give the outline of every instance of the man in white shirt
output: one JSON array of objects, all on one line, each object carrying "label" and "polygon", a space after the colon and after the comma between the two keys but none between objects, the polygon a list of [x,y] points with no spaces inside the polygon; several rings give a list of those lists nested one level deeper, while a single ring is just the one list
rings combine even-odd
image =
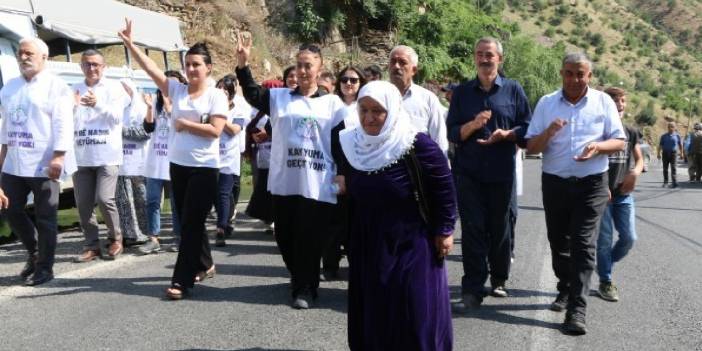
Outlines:
[{"label": "man in white shirt", "polygon": [[401,45],[394,47],[390,54],[390,59],[388,67],[390,80],[400,91],[403,97],[403,106],[412,118],[411,122],[418,131],[428,134],[439,146],[447,155],[448,149],[447,129],[445,121],[446,109],[440,102],[437,96],[430,91],[420,86],[413,83],[413,78],[416,74],[418,70],[418,56],[414,49],[408,46]]},{"label": "man in white shirt", "polygon": [[108,229],[108,238],[110,242],[104,259],[113,259],[123,252],[122,236],[115,197],[119,168],[123,161],[122,138],[122,113],[131,100],[119,82],[103,78],[104,65],[104,57],[99,51],[90,49],[84,52],[81,57],[81,67],[86,79],[75,86],[75,98],[77,106],[75,110],[75,151],[78,170],[73,176],[75,198],[79,214],[81,227],[85,236],[85,245],[82,254],[75,258],[75,262],[87,262],[101,256],[98,233],[98,225],[94,212],[95,203],[97,202]]},{"label": "man in white shirt", "polygon": [[[43,69],[49,53],[46,43],[36,38],[28,38],[20,41],[17,59],[22,76],[10,80],[0,91],[0,101],[2,108],[2,127],[0,132],[2,175],[2,186],[5,190],[10,203],[7,216],[11,229],[19,236],[28,252],[28,260],[20,275],[26,285],[35,286],[53,279],[53,267],[57,236],[57,215],[59,191],[58,179],[74,170],[70,162],[64,162],[66,155],[72,148],[73,116],[73,99],[70,89],[64,81]],[[33,193],[36,225],[30,220],[25,210],[29,192]]]},{"label": "man in white shirt", "polygon": [[601,218],[609,199],[608,180],[609,154],[625,149],[626,136],[615,103],[608,94],[588,87],[592,72],[592,63],[584,53],[566,54],[561,67],[562,89],[541,98],[535,109],[526,135],[528,150],[532,154],[543,153],[542,170],[542,187],[548,239],[551,247],[552,266],[559,281],[557,285],[558,294],[550,309],[559,312],[567,309],[566,317],[563,325],[565,332],[580,335],[586,333],[585,311],[590,279],[595,266],[597,236]]}]

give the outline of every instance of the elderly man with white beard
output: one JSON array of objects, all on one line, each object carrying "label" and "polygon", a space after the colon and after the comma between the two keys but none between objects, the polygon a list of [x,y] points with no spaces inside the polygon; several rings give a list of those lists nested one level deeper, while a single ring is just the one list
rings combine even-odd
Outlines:
[{"label": "elderly man with white beard", "polygon": [[[26,285],[32,286],[42,284],[53,278],[53,268],[57,236],[57,218],[59,187],[58,179],[69,175],[75,168],[67,154],[71,151],[73,142],[73,96],[67,84],[59,78],[44,69],[49,52],[46,44],[38,38],[21,39],[17,56],[22,75],[9,81],[0,91],[0,103],[2,107],[2,126],[0,130],[0,163],[2,167],[2,187],[6,190],[10,205],[6,212],[11,229],[19,236],[28,252],[27,262],[20,275]],[[34,195],[35,224],[25,211],[29,192]]]}]

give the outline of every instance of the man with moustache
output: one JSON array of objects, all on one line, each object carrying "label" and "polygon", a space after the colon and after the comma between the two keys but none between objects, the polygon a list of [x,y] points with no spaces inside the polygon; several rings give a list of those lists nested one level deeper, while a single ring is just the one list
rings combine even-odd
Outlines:
[{"label": "man with moustache", "polygon": [[509,275],[511,256],[509,210],[513,192],[516,144],[525,142],[523,138],[529,125],[531,112],[525,92],[518,82],[499,76],[498,69],[503,60],[503,47],[496,38],[484,37],[476,41],[474,60],[477,71],[476,78],[455,88],[447,120],[449,141],[456,145],[452,166],[456,186],[462,231],[462,247],[464,275],[462,279],[462,301],[456,306],[463,311],[479,307],[484,297],[484,286],[489,274],[491,286],[490,293],[496,297],[507,297],[506,282]]},{"label": "man with moustache", "polygon": [[[0,163],[2,167],[2,186],[7,193],[10,205],[6,212],[10,227],[20,238],[28,253],[27,263],[20,273],[25,285],[34,286],[53,280],[53,268],[58,229],[57,220],[59,189],[58,179],[72,172],[75,168],[67,154],[73,147],[73,97],[69,88],[64,81],[44,69],[49,52],[47,45],[39,38],[27,38],[20,41],[17,56],[21,76],[10,80],[0,91],[0,105],[2,109],[2,126],[0,132]],[[30,191],[34,198],[35,223],[30,219],[25,209]]]},{"label": "man with moustache", "polygon": [[586,333],[586,298],[589,293],[589,283],[595,265],[596,247],[600,220],[610,197],[608,186],[608,155],[624,149],[626,136],[614,102],[610,96],[588,86],[592,73],[592,62],[583,53],[571,53],[564,57],[560,73],[562,77],[562,88],[541,98],[534,110],[533,117],[526,135],[528,150],[532,154],[543,153],[542,170],[542,187],[547,233],[551,248],[552,266],[558,279],[558,294],[550,309],[557,312],[567,309],[563,327],[566,333],[581,335]]},{"label": "man with moustache", "polygon": [[439,146],[443,150],[445,154],[448,152],[448,144],[445,120],[446,109],[441,104],[437,96],[430,91],[420,86],[413,83],[413,78],[418,71],[418,56],[414,49],[408,46],[401,45],[394,47],[390,53],[390,59],[388,67],[390,74],[390,80],[400,91],[403,96],[402,106],[410,115],[413,126],[420,132],[428,134]]}]

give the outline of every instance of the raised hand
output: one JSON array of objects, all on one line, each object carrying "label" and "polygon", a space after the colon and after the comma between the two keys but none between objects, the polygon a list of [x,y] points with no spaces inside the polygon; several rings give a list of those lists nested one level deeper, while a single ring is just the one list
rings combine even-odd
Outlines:
[{"label": "raised hand", "polygon": [[145,93],[143,95],[143,100],[149,109],[152,108],[153,104],[153,98],[151,94]]},{"label": "raised hand", "polygon": [[80,104],[85,106],[94,107],[96,104],[96,98],[92,90],[93,89],[88,89],[88,92],[80,98]]},{"label": "raised hand", "polygon": [[477,114],[474,119],[473,122],[477,130],[483,127],[484,127],[491,118],[492,113],[491,110],[484,110]]},{"label": "raised hand", "polygon": [[568,122],[567,121],[560,118],[557,118],[548,126],[547,131],[549,137],[552,137],[565,126],[566,126]]},{"label": "raised hand", "polygon": [[589,160],[593,157],[597,155],[599,150],[597,142],[591,142],[585,146],[582,152],[579,156],[575,156],[574,159],[579,162],[581,162]]},{"label": "raised hand", "polygon": [[250,56],[252,45],[252,39],[251,34],[245,35],[238,31],[237,36],[237,45],[236,54],[238,63],[238,67],[241,68],[245,67],[248,63],[248,59]]},{"label": "raised hand", "polygon": [[488,139],[478,139],[477,142],[478,143],[482,145],[488,145],[492,144],[508,139],[513,132],[510,130],[497,129],[490,135]]},{"label": "raised hand", "polygon": [[118,32],[118,36],[122,39],[125,44],[132,44],[132,36],[131,38],[132,32],[132,21],[126,18],[125,19],[125,28],[122,30]]}]

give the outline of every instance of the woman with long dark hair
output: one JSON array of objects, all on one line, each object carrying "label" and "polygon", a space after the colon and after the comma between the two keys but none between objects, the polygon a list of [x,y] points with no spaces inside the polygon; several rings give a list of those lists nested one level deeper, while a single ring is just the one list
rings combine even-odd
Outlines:
[{"label": "woman with long dark hair", "polygon": [[187,85],[168,79],[160,68],[134,44],[131,36],[132,22],[127,20],[126,28],[118,34],[138,64],[152,79],[161,91],[166,91],[173,104],[171,126],[175,131],[169,140],[168,149],[170,164],[170,174],[177,214],[181,222],[181,239],[178,256],[173,275],[171,285],[166,291],[166,296],[171,299],[182,299],[194,284],[196,276],[210,276],[214,275],[214,265],[212,261],[205,225],[206,218],[214,202],[217,192],[219,165],[219,145],[218,141],[224,127],[228,110],[227,98],[221,90],[209,86],[207,82],[212,70],[212,60],[206,45],[202,43],[195,44],[185,54],[185,69],[189,84]]}]

